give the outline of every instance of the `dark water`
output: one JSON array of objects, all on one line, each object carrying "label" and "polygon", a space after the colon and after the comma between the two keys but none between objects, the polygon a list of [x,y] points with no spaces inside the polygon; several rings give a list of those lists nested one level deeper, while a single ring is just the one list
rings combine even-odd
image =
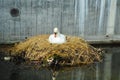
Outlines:
[{"label": "dark water", "polygon": [[[66,70],[60,71],[56,77],[56,80],[120,80],[120,48],[113,48],[115,49],[111,48],[111,49],[109,48],[104,55],[104,59],[102,63],[96,63],[92,65],[86,67],[86,66],[81,68],[79,67],[68,70]],[[52,72],[50,70],[46,69],[37,69],[31,68],[25,67],[27,68],[20,66],[22,65],[15,65],[14,63],[6,61],[0,61],[0,80],[52,80]]]}]

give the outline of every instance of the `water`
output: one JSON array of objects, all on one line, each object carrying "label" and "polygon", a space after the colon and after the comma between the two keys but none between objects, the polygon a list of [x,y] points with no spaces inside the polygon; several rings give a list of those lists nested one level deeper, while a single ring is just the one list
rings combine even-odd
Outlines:
[{"label": "water", "polygon": [[[83,67],[78,67],[66,70],[61,71],[60,70],[56,76],[56,80],[120,80],[120,58],[119,60],[120,56],[120,50],[119,50],[120,48],[108,48],[105,54],[104,55],[104,59],[102,63],[96,63],[92,65]],[[52,72],[50,70],[46,69],[39,69],[35,68],[23,67],[20,65],[15,65],[14,63],[6,61],[0,61],[0,80],[52,80]]]}]

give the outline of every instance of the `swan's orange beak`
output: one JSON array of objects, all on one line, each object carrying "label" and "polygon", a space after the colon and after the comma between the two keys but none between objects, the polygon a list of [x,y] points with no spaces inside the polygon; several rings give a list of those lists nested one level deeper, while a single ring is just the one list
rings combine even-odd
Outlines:
[{"label": "swan's orange beak", "polygon": [[57,32],[54,32],[54,37],[58,36],[57,35]]}]

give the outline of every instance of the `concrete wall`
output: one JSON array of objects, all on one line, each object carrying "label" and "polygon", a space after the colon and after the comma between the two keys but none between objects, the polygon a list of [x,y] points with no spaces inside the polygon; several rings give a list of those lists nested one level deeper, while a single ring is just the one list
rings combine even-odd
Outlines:
[{"label": "concrete wall", "polygon": [[[51,34],[54,27],[58,27],[59,28],[61,33],[68,35],[79,36],[84,38],[89,41],[102,41],[100,42],[115,40],[119,41],[120,37],[119,38],[120,32],[120,25],[119,21],[120,17],[119,15],[120,9],[119,5],[120,3],[115,0],[0,0],[0,43],[10,43],[24,40],[27,37],[33,36],[41,34]],[[112,18],[111,16],[112,14]],[[109,31],[110,29],[110,33]],[[106,36],[107,34],[107,38]]]}]

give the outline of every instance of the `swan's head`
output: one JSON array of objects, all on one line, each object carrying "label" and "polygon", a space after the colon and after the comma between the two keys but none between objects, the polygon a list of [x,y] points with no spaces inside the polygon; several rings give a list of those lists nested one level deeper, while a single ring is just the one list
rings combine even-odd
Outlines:
[{"label": "swan's head", "polygon": [[54,31],[55,38],[56,36],[59,32],[58,28],[56,28],[58,27],[54,28],[53,32]]},{"label": "swan's head", "polygon": [[54,33],[58,33],[59,31],[57,27],[54,28]]}]

